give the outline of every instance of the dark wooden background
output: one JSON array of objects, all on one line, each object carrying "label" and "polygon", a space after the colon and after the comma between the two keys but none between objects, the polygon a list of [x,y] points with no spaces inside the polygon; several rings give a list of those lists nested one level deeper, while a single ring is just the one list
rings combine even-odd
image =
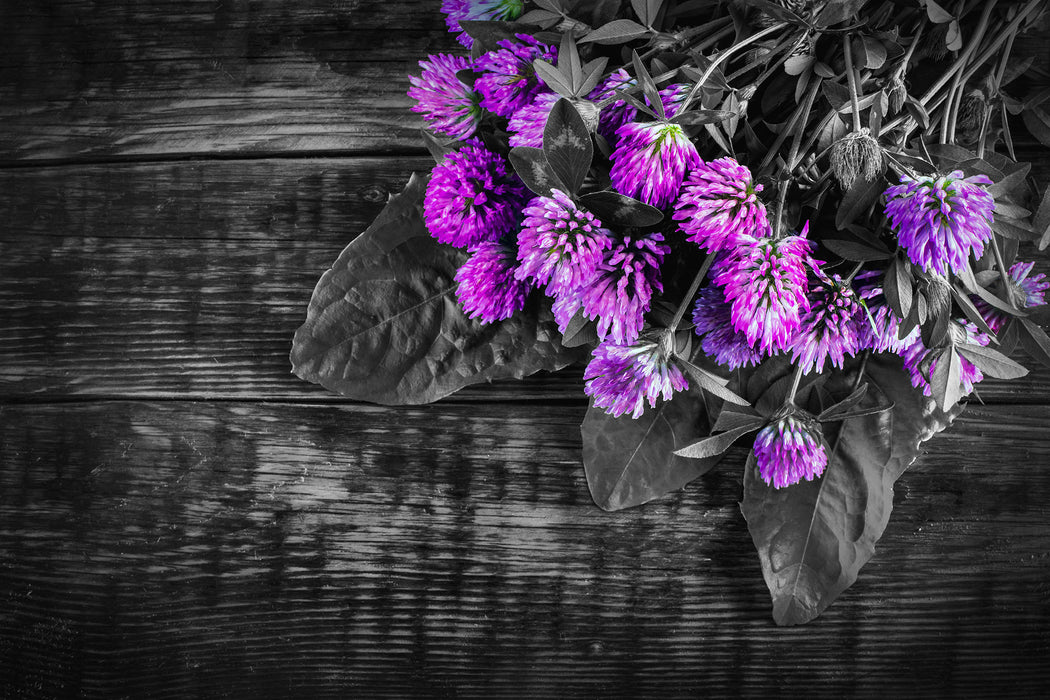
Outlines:
[{"label": "dark wooden background", "polygon": [[[683,492],[645,507],[608,515],[591,504],[580,463],[579,423],[585,410],[579,371],[470,389],[436,405],[401,410],[343,401],[291,376],[286,354],[318,276],[428,157],[419,147],[405,77],[426,53],[453,49],[435,0],[385,3],[354,0],[38,0],[0,5],[0,697],[241,697],[797,695],[1034,696],[1047,685],[1050,641],[1050,372],[1038,370],[1021,382],[981,384],[985,405],[970,409],[899,482],[889,529],[859,583],[809,627],[778,630],[771,622],[767,592],[738,507],[743,450]],[[1026,146],[1043,184],[1050,175],[1048,152]]]}]

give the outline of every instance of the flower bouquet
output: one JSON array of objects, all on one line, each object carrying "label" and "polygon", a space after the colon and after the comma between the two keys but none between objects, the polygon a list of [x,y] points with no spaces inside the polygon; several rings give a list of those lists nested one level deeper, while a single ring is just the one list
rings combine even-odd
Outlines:
[{"label": "flower bouquet", "polygon": [[608,511],[638,505],[682,487],[712,468],[731,444],[754,437],[743,475],[742,510],[758,552],[778,625],[811,621],[856,579],[888,522],[894,482],[915,458],[921,443],[948,425],[983,377],[1017,378],[1028,371],[1010,356],[1018,346],[1037,361],[1050,364],[1050,340],[1031,315],[1050,284],[1017,254],[1021,243],[1050,242],[1050,195],[1039,196],[1025,163],[1017,163],[1011,132],[1021,122],[1043,142],[1050,140],[1050,115],[1043,110],[1042,67],[1012,56],[1017,35],[1033,25],[1045,9],[1042,0],[938,3],[933,0],[533,0],[444,0],[443,11],[464,50],[426,57],[408,92],[426,125],[421,137],[437,162],[429,174],[415,176],[319,280],[291,353],[295,373],[351,398],[386,404],[429,403],[470,384],[560,369],[583,359],[590,407],[582,426],[584,468],[593,499]]}]

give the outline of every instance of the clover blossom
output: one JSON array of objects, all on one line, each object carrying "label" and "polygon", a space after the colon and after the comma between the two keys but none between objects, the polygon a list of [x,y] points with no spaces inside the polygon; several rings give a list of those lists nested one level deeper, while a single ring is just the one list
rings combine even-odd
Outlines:
[{"label": "clover blossom", "polygon": [[508,131],[510,132],[509,143],[510,147],[542,147],[544,132],[547,120],[551,111],[560,98],[557,93],[549,92],[540,92],[528,105],[518,110],[508,121]]},{"label": "clover blossom", "polygon": [[[1007,298],[1013,301],[1018,308],[1022,309],[1045,305],[1045,292],[1050,286],[1050,282],[1046,282],[1046,276],[1041,273],[1030,277],[1034,262],[1017,262],[1009,268]],[[982,299],[976,298],[974,303],[993,332],[998,333],[1010,317],[1004,312],[993,307]]]},{"label": "clover blossom", "polygon": [[480,74],[475,81],[475,89],[481,94],[480,105],[496,115],[509,118],[528,105],[545,86],[542,80],[537,76],[532,63],[537,57],[553,63],[556,58],[556,49],[526,34],[516,34],[517,41],[503,40],[496,42],[500,49],[485,53],[474,62],[474,69]]},{"label": "clover blossom", "polygon": [[[634,120],[637,115],[637,109],[629,103],[623,100],[616,100],[603,108],[600,113],[597,132],[614,145],[617,139],[616,132],[623,125]],[[616,70],[595,87],[588,96],[589,100],[596,103],[612,97],[616,92],[633,86],[637,82],[622,68]]]},{"label": "clover blossom", "polygon": [[793,485],[803,480],[810,481],[822,475],[827,465],[828,455],[819,423],[803,410],[791,406],[791,411],[775,420],[760,430],[755,440],[753,449],[760,476],[768,484],[777,489]]},{"label": "clover blossom", "polygon": [[[934,357],[935,352],[928,349],[922,341],[919,334],[916,332],[909,336],[911,340],[900,353],[903,359],[904,368],[908,371],[913,386],[921,389],[926,396],[932,396],[931,378],[935,372],[937,361]],[[990,338],[987,334],[980,332],[972,322],[953,319],[949,323],[949,330],[952,344],[966,343],[984,346],[989,344]],[[960,366],[959,379],[965,395],[973,392],[973,385],[983,380],[983,372],[961,354],[959,356]]]},{"label": "clover blossom", "polygon": [[809,295],[809,309],[800,320],[800,327],[793,344],[793,361],[801,367],[804,374],[812,371],[821,372],[827,359],[834,367],[842,368],[844,357],[856,354],[860,347],[860,323],[867,323],[866,314],[849,284],[838,275],[828,275],[818,272],[820,283],[813,287]]},{"label": "clover blossom", "polygon": [[655,233],[636,233],[625,235],[608,250],[593,277],[579,288],[579,300],[588,318],[597,319],[597,334],[602,341],[608,336],[616,343],[627,344],[638,338],[644,323],[644,314],[649,310],[653,291],[662,292],[662,286],[659,277],[661,262],[670,249],[664,244],[662,234]]},{"label": "clover blossom", "polygon": [[471,252],[471,256],[456,272],[455,279],[457,283],[456,294],[461,306],[470,318],[478,318],[484,324],[508,318],[523,308],[532,286],[529,281],[518,279],[515,273],[517,268],[516,247],[502,241],[486,241],[477,245]]},{"label": "clover blossom", "polygon": [[701,289],[694,306],[692,317],[696,334],[702,338],[701,345],[704,352],[716,359],[718,363],[732,369],[750,365],[757,365],[761,360],[762,354],[750,347],[745,334],[734,329],[731,318],[731,307],[726,301],[722,290],[717,287],[706,287]]},{"label": "clover blossom", "polygon": [[460,150],[449,153],[442,162],[434,167],[424,198],[424,219],[430,233],[439,241],[460,247],[474,246],[484,241],[495,240],[514,229],[520,219],[522,207],[527,199],[528,192],[502,156],[486,149],[478,139],[469,139]]},{"label": "clover blossom", "polygon": [[993,236],[991,227],[995,205],[994,197],[981,186],[993,184],[985,175],[977,175],[964,178],[961,171],[955,170],[943,177],[924,176],[914,179],[907,175],[901,175],[901,184],[889,187],[885,192],[887,199],[885,212],[900,243],[908,253],[910,259],[925,270],[945,275],[950,271],[959,273],[967,267],[970,254],[980,258],[986,244]]},{"label": "clover blossom", "polygon": [[619,140],[611,155],[613,164],[610,173],[613,189],[624,195],[637,198],[655,207],[664,208],[674,202],[688,172],[700,164],[701,160],[695,146],[679,124],[660,120],[651,122],[630,122],[619,128],[616,133]]},{"label": "clover blossom", "polygon": [[593,405],[617,417],[629,412],[633,418],[638,418],[643,412],[647,401],[650,407],[655,407],[657,398],[671,399],[674,392],[688,389],[688,382],[681,370],[672,361],[662,344],[644,338],[632,344],[602,343],[594,350],[592,359],[585,370],[585,394],[593,398]]},{"label": "clover blossom", "polygon": [[470,59],[446,54],[429,55],[429,61],[419,61],[422,72],[419,77],[408,76],[412,86],[408,91],[408,96],[416,100],[417,104],[410,109],[423,115],[431,129],[459,140],[469,138],[477,128],[481,115],[478,96],[471,87],[460,80],[456,72],[470,68]]},{"label": "clover blossom", "polygon": [[464,46],[470,49],[473,45],[473,40],[460,26],[460,21],[512,21],[521,16],[524,6],[524,0],[443,0],[441,9],[446,15],[446,24],[450,32],[460,32],[456,39]]},{"label": "clover blossom", "polygon": [[591,279],[604,259],[604,251],[612,246],[611,234],[592,213],[578,207],[568,195],[557,189],[552,189],[550,197],[535,197],[524,210],[525,217],[518,238],[518,256],[522,264],[516,273],[519,279],[533,278],[537,284],[546,284],[548,294],[555,295],[572,291]]},{"label": "clover blossom", "polygon": [[807,294],[808,285],[806,268],[810,260],[811,243],[806,237],[808,230],[808,221],[799,235],[775,239],[769,237],[746,239],[718,263],[713,281],[724,288],[725,298],[731,305],[731,318],[734,329],[745,334],[749,345],[766,354],[774,354],[778,351],[789,349],[800,326],[800,313],[810,309]]},{"label": "clover blossom", "polygon": [[[858,284],[856,294],[867,311],[866,317],[857,317],[856,327],[858,342],[858,351],[862,349],[870,349],[876,352],[890,352],[898,354],[918,335],[918,328],[914,328],[910,334],[904,339],[899,338],[900,320],[889,306],[882,287],[877,283]],[[858,274],[854,279],[858,281],[878,276],[878,271]]]},{"label": "clover blossom", "polygon": [[675,206],[673,218],[681,223],[679,227],[688,239],[710,252],[729,249],[739,244],[743,237],[759,238],[770,228],[766,208],[756,194],[764,188],[754,184],[749,169],[731,158],[724,157],[706,163],[702,162],[690,172]]}]

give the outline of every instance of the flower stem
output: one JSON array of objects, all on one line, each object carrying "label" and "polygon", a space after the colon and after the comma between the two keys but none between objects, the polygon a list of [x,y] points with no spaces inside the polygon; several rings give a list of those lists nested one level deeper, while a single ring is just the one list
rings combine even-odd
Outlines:
[{"label": "flower stem", "polygon": [[848,81],[852,111],[853,123],[853,131],[859,133],[862,128],[859,103],[860,95],[853,63],[851,45],[851,39],[849,34],[843,34],[843,49],[845,61],[845,68]]},{"label": "flower stem", "polygon": [[794,404],[794,400],[796,396],[803,373],[802,366],[800,365],[796,365],[793,379],[792,386],[786,400],[786,404]]},{"label": "flower stem", "polygon": [[993,252],[1000,275],[1003,286],[1003,292],[1009,296],[1011,287],[1010,283],[1009,274],[1003,259],[999,244],[998,236],[993,233],[992,240],[992,246]]},{"label": "flower stem", "polygon": [[757,33],[729,47],[712,60],[709,66],[693,86],[682,105],[681,111],[686,111],[720,63],[724,61],[739,50],[769,34],[779,31],[789,25],[785,22],[780,22]]},{"label": "flower stem", "polygon": [[677,309],[673,318],[669,326],[669,331],[672,333],[676,332],[684,316],[686,311],[691,304],[703,279],[706,275],[715,257],[715,253],[709,253],[705,259],[684,298]]}]

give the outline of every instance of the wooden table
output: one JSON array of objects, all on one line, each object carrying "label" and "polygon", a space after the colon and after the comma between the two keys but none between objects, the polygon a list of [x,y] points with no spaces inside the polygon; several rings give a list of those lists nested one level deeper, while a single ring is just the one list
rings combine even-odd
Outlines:
[{"label": "wooden table", "polygon": [[[317,277],[415,170],[430,167],[418,140],[405,77],[426,53],[452,50],[436,0],[386,3],[345,0],[41,1],[0,5],[0,329],[0,697],[238,697],[802,695],[815,696],[1032,696],[1047,685],[1050,643],[1050,371],[1011,384],[984,382],[982,399],[899,481],[891,523],[862,579],[817,621],[803,628],[775,628],[759,566],[737,505],[744,451],[736,448],[718,469],[661,503],[609,515],[591,504],[580,464],[579,422],[585,410],[579,371],[470,389],[430,407],[384,408],[341,400],[292,376],[286,356]],[[1027,148],[1043,184],[1050,180],[1048,152]]]}]

